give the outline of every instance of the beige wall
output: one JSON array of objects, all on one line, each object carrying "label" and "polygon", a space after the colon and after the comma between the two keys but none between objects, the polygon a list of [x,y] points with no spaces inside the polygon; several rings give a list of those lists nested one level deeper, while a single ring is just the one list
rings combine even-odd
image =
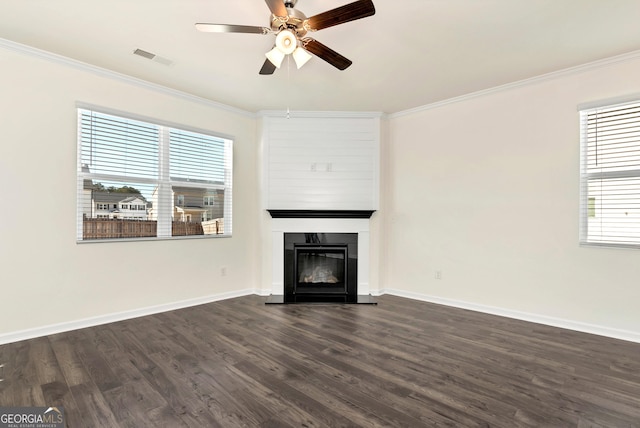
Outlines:
[{"label": "beige wall", "polygon": [[[35,57],[0,49],[0,114],[2,118],[0,136],[0,181],[3,187],[3,201],[0,213],[0,302],[0,335],[179,302],[253,291],[259,278],[258,247],[254,242],[259,230],[256,121],[252,115],[220,108],[212,104],[165,93]],[[233,238],[169,241],[77,244],[75,238],[76,209],[76,101],[222,133],[235,137],[234,155]],[[221,276],[221,267],[226,267],[226,276]]]},{"label": "beige wall", "polygon": [[[579,136],[577,104],[640,92],[640,59],[547,78],[433,108],[391,116],[386,177],[390,178],[383,207],[386,214],[386,242],[382,277],[386,291],[470,307],[492,308],[532,315],[544,321],[555,320],[572,326],[602,327],[610,333],[620,329],[625,336],[640,339],[640,251],[583,247],[578,246],[579,192]],[[435,271],[441,271],[442,279],[435,279]]]},{"label": "beige wall", "polygon": [[[84,320],[133,313],[141,309],[263,290],[270,277],[270,217],[260,208],[261,174],[260,119],[208,103],[170,94],[24,54],[0,49],[0,114],[3,119],[0,136],[0,182],[5,186],[0,214],[0,338],[19,337],[25,330],[46,333],[48,325],[81,326]],[[381,139],[381,208],[371,220],[371,287],[375,290],[482,309],[495,308],[507,314],[528,314],[542,321],[558,320],[564,324],[640,339],[639,251],[578,247],[579,142],[577,104],[640,92],[640,59],[560,76],[383,120]],[[76,101],[235,136],[234,165],[234,237],[226,239],[85,244],[75,244],[76,167]],[[442,279],[435,279],[435,271],[442,271]]]}]

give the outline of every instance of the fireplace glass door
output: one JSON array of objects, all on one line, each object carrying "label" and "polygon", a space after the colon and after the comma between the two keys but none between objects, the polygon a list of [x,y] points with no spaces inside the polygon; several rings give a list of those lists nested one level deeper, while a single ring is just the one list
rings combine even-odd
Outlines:
[{"label": "fireplace glass door", "polygon": [[294,270],[295,274],[294,289],[295,294],[347,293],[347,278],[348,260],[347,245],[335,245],[299,244],[294,246]]}]

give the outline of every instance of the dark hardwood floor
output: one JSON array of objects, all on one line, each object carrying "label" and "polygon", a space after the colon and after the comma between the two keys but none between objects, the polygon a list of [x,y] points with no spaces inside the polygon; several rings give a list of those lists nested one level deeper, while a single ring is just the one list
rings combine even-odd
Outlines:
[{"label": "dark hardwood floor", "polygon": [[0,364],[4,362],[4,381],[0,383],[0,406],[64,406],[68,427],[396,427],[640,427],[640,344],[627,342],[391,296],[378,297],[379,305],[264,305],[265,297],[248,296],[201,306],[0,346]]}]

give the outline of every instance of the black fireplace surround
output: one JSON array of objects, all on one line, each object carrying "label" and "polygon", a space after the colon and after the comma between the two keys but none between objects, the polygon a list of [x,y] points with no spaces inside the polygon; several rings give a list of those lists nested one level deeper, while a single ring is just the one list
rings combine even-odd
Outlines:
[{"label": "black fireplace surround", "polygon": [[[284,295],[270,295],[266,304],[299,303],[341,303],[378,304],[371,295],[358,295],[358,233],[319,233],[310,231],[306,233],[284,233]],[[369,219],[374,210],[308,210],[268,209],[272,218],[319,219]]]}]

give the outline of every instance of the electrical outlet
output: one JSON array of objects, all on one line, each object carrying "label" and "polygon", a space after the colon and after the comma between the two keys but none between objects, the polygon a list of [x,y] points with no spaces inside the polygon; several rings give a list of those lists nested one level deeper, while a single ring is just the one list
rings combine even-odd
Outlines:
[{"label": "electrical outlet", "polygon": [[5,366],[4,364],[0,364],[0,382],[4,381],[4,366]]},{"label": "electrical outlet", "polygon": [[317,165],[316,163],[312,163],[310,167],[310,169],[312,172],[316,172],[317,170]]},{"label": "electrical outlet", "polygon": [[227,268],[224,266],[220,268],[220,276],[226,276],[227,274]]},{"label": "electrical outlet", "polygon": [[442,271],[440,270],[436,270],[435,273],[435,279],[440,280],[442,279]]}]

